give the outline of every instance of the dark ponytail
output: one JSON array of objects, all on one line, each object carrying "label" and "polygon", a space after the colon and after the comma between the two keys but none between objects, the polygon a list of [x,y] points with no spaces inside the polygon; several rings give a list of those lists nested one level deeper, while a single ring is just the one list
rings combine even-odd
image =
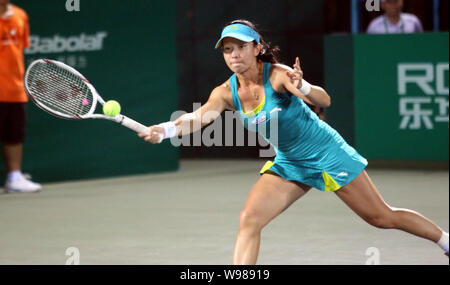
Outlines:
[{"label": "dark ponytail", "polygon": [[[256,25],[249,21],[247,20],[240,19],[229,22],[226,26],[234,24],[242,24],[247,26],[251,28],[258,33],[262,47],[260,54],[257,57],[257,59],[263,62],[278,63],[278,60],[277,55],[280,50],[278,46],[271,46],[271,43],[266,43],[260,33],[256,27]],[[257,43],[258,42],[254,41],[253,42],[256,47]]]}]

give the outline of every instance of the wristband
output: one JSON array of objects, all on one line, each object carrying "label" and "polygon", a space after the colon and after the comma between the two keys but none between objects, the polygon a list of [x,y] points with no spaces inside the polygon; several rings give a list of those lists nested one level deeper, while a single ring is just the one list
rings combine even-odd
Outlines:
[{"label": "wristband", "polygon": [[299,87],[299,91],[302,92],[303,95],[307,96],[311,91],[312,85],[306,81],[307,80],[302,79],[302,85],[300,89]]},{"label": "wristband", "polygon": [[172,121],[168,121],[170,122],[167,122],[159,124],[159,126],[164,128],[164,139],[168,138],[172,138],[172,137],[176,136],[177,131],[175,123],[172,122]]}]

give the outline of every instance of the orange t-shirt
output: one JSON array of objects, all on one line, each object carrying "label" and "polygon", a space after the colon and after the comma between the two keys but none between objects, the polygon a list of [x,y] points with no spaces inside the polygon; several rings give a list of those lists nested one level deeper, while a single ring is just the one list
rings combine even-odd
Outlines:
[{"label": "orange t-shirt", "polygon": [[24,80],[25,67],[23,49],[29,47],[29,28],[28,17],[25,11],[11,4],[9,4],[6,13],[0,16],[0,102],[27,102],[28,100],[25,92],[23,78]]}]

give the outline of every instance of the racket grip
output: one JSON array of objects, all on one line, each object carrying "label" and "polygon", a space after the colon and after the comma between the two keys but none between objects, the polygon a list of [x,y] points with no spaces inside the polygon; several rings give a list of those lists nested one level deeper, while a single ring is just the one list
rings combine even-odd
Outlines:
[{"label": "racket grip", "polygon": [[122,117],[119,122],[120,124],[133,130],[138,133],[145,134],[149,135],[149,128],[127,117],[123,115],[118,115]]}]

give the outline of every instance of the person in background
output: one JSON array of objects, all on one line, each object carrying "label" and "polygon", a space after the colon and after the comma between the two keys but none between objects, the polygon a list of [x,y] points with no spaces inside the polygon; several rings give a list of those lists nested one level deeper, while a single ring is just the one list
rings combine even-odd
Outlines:
[{"label": "person in background", "polygon": [[381,8],[386,13],[372,20],[367,29],[367,33],[372,34],[393,34],[414,33],[418,33],[423,32],[423,28],[421,23],[419,19],[415,15],[408,13],[404,13],[402,12],[404,1],[402,0],[381,0]]},{"label": "person in background", "polygon": [[25,69],[23,50],[29,46],[29,30],[28,17],[25,11],[18,7],[11,4],[9,0],[0,0],[0,142],[8,173],[5,186],[5,192],[34,192],[39,191],[42,187],[40,184],[32,182],[29,176],[23,174],[21,170],[22,164],[23,143],[25,139],[26,109],[26,104],[28,100],[24,88],[24,83],[23,81]]}]

